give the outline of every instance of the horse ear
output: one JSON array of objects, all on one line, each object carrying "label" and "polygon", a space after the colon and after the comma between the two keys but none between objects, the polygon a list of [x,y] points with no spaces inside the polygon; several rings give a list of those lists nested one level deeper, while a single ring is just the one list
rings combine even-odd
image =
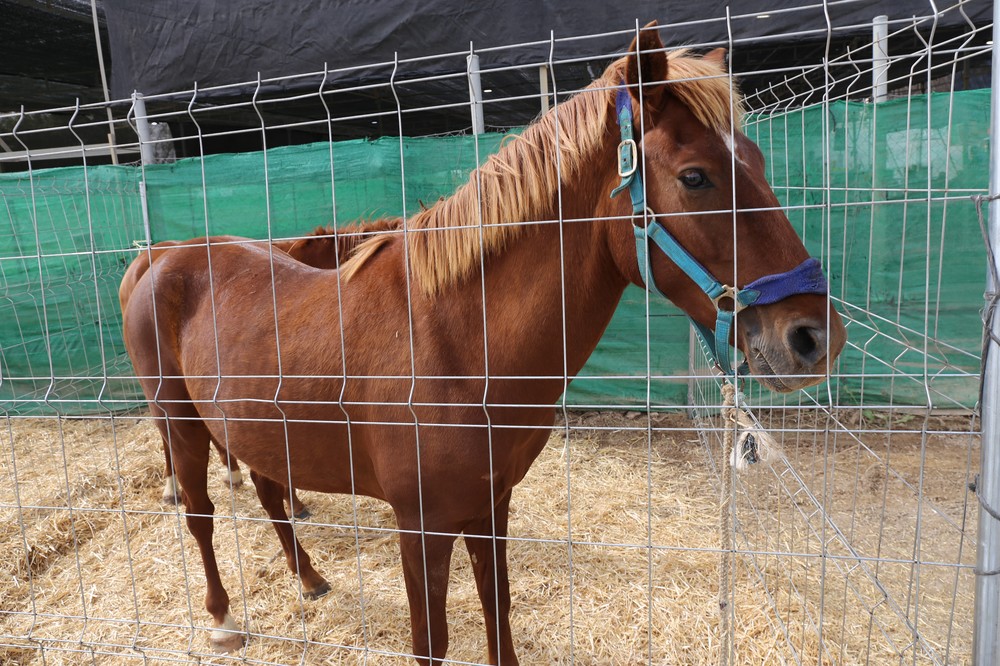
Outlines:
[{"label": "horse ear", "polygon": [[707,53],[703,56],[703,59],[716,63],[724,71],[728,71],[727,58],[728,53],[726,48],[722,47],[719,47]]},{"label": "horse ear", "polygon": [[633,97],[638,100],[639,96],[638,86],[640,79],[643,86],[643,97],[645,102],[655,104],[664,90],[668,66],[663,44],[656,29],[657,21],[653,20],[641,29],[637,37],[632,40],[626,65],[626,82]]}]

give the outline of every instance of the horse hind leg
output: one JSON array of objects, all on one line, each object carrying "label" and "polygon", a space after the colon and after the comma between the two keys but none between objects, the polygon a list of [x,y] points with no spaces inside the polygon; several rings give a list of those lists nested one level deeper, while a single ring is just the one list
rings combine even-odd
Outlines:
[{"label": "horse hind leg", "polygon": [[304,596],[311,599],[319,598],[330,591],[329,583],[312,567],[310,558],[294,535],[284,504],[284,499],[288,496],[287,487],[251,469],[250,474],[262,506],[267,513],[278,536],[290,570],[299,576],[303,587]]},{"label": "horse hind leg", "polygon": [[[165,478],[162,496],[162,502],[169,504],[179,504],[181,500],[181,491],[174,473],[169,446],[164,439],[163,446],[165,461]],[[228,455],[226,450],[213,440],[215,446],[223,463],[229,469],[228,482],[231,488],[237,488],[243,485],[244,481],[242,474],[236,459]]]},{"label": "horse hind leg", "polygon": [[[297,520],[304,520],[312,516],[311,512],[298,495],[294,487],[288,489],[284,487],[282,494],[285,499],[289,502],[292,513]],[[290,489],[290,494],[284,491]]]},{"label": "horse hind leg", "polygon": [[234,489],[242,486],[244,482],[243,475],[236,458],[229,453],[228,450],[213,438],[212,442],[216,449],[223,464],[227,466],[228,470],[228,482],[230,487]]},{"label": "horse hind leg", "polygon": [[164,485],[161,499],[163,503],[176,505],[182,503],[181,490],[174,473],[173,465],[170,452],[170,448],[165,437],[162,442],[165,463]]},{"label": "horse hind leg", "polygon": [[[161,500],[167,504],[181,504],[181,490],[174,472],[169,445],[164,437],[163,446],[165,461],[164,487]],[[236,459],[228,454],[227,450],[216,442],[213,437],[212,441],[223,463],[228,469],[228,482],[230,487],[234,489],[242,486],[244,482],[243,476],[238,463]],[[300,517],[297,512],[295,516]]]},{"label": "horse hind leg", "polygon": [[[174,474],[169,448],[165,439],[163,444],[165,459],[165,478],[162,501],[168,504],[179,504],[181,500],[181,491]],[[216,449],[222,462],[229,469],[228,480],[229,486],[234,489],[243,486],[244,478],[236,458],[231,455],[225,448],[212,438],[212,442]],[[282,495],[289,503],[291,512],[298,520],[304,520],[312,516],[311,512],[298,495],[293,487],[290,493],[283,491]]]},{"label": "horse hind leg", "polygon": [[240,649],[245,641],[245,636],[239,629],[229,611],[230,599],[222,583],[212,541],[214,505],[208,496],[207,483],[210,435],[203,422],[199,420],[193,409],[187,409],[184,414],[171,414],[183,418],[167,418],[156,421],[166,442],[170,442],[166,452],[171,458],[171,466],[177,477],[186,509],[186,520],[188,528],[199,548],[206,575],[206,609],[213,618],[213,630],[209,639],[213,648],[222,652],[231,652]]}]

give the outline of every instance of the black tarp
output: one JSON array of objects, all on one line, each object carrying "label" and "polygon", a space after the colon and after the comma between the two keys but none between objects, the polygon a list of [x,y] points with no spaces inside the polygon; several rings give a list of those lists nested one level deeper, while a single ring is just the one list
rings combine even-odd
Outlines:
[{"label": "black tarp", "polygon": [[[84,104],[103,100],[90,0],[0,0],[0,113],[18,110],[22,104],[29,110],[71,105],[77,98]],[[104,38],[103,14],[99,13],[100,26]],[[109,46],[105,38],[103,44],[106,53]]]},{"label": "black tarp", "polygon": [[[334,121],[331,137],[345,138],[391,134],[422,135],[466,130],[471,125],[466,58],[472,47],[481,58],[487,128],[527,124],[539,111],[540,65],[552,62],[550,88],[566,93],[588,84],[616,54],[624,52],[638,24],[657,19],[666,46],[730,47],[732,68],[748,91],[766,88],[797,66],[816,66],[855,47],[860,59],[869,58],[873,16],[886,13],[890,20],[890,52],[918,53],[928,38],[938,43],[952,36],[969,34],[969,22],[982,26],[991,20],[991,0],[971,0],[935,14],[928,0],[842,0],[826,3],[780,0],[637,1],[621,5],[604,0],[472,2],[451,0],[425,0],[420,3],[354,0],[159,0],[155,3],[104,0],[113,64],[111,82],[113,96],[123,99],[136,90],[155,97],[152,111],[177,112],[172,122],[184,124],[183,111],[190,102],[202,110],[229,103],[228,112],[201,116],[198,122],[220,129],[260,127],[264,115],[266,127],[295,127],[273,141],[296,143],[326,138],[325,129],[312,122],[325,113],[317,101],[237,106],[232,101],[263,100],[322,88]],[[800,104],[816,102],[825,94],[843,94],[818,68],[810,76],[796,80]],[[914,60],[900,58],[895,66],[900,81],[908,75]],[[207,147],[210,151],[253,148],[230,142]],[[319,73],[329,68],[325,82]],[[985,30],[976,39],[988,39]]]},{"label": "black tarp", "polygon": [[[125,0],[104,0],[114,65],[111,86],[114,97],[126,97],[135,89],[147,94],[189,90],[195,81],[202,87],[281,76],[321,70],[325,63],[332,69],[392,62],[396,54],[403,60],[444,53],[483,49],[533,42],[542,42],[485,54],[484,66],[522,65],[546,60],[551,33],[558,39],[634,29],[635,23],[656,19],[667,27],[661,32],[668,44],[728,44],[730,37],[726,19],[728,5],[734,51],[758,53],[758,60],[788,43],[826,41],[829,26],[835,40],[859,34],[870,37],[872,17],[884,13],[893,21],[932,14],[933,8],[927,0],[862,1],[821,3],[784,0],[673,2],[642,0],[619,4],[605,0],[519,1],[424,0],[420,2],[356,0],[158,0],[154,3]],[[556,42],[555,51],[558,59],[584,57],[626,46],[628,35],[615,35],[596,40]],[[980,25],[990,21],[990,0],[974,0],[965,4],[966,17],[954,8],[938,16],[935,27],[942,31],[970,20]],[[430,60],[406,65],[410,75],[429,75],[455,71],[455,61]],[[352,82],[386,78],[385,67],[353,70],[335,78]],[[929,34],[933,21],[924,21],[921,31]]]}]

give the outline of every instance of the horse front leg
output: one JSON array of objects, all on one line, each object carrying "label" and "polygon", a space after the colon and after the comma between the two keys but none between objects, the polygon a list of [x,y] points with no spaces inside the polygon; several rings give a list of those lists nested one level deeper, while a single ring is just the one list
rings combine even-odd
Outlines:
[{"label": "horse front leg", "polygon": [[[419,522],[398,520],[401,529],[400,544],[405,585],[410,609],[413,653],[420,666],[429,666],[433,662],[441,662],[445,657],[448,645],[446,602],[451,556],[456,536],[449,534],[421,534]],[[444,532],[435,528],[435,532]]]},{"label": "horse front leg", "polygon": [[493,665],[516,666],[518,662],[514,648],[509,618],[511,603],[507,559],[507,541],[509,509],[511,493],[508,489],[506,494],[496,505],[492,516],[470,523],[465,530],[465,543],[473,566],[475,579],[484,615],[487,635],[489,663]]},{"label": "horse front leg", "polygon": [[330,589],[328,582],[312,567],[310,557],[301,546],[294,534],[284,507],[283,499],[287,494],[285,486],[251,469],[250,474],[262,506],[268,514],[280,541],[290,570],[299,576],[302,583],[304,596],[311,599],[316,599],[326,594]]}]

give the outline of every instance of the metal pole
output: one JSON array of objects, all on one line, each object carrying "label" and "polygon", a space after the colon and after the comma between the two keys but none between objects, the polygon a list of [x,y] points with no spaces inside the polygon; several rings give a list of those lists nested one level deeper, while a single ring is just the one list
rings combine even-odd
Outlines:
[{"label": "metal pole", "polygon": [[154,163],[154,154],[147,114],[142,94],[138,92],[133,92],[132,97],[137,134],[138,134],[141,160],[143,165],[148,165]]},{"label": "metal pole", "polygon": [[540,95],[541,99],[541,114],[543,115],[549,111],[549,73],[547,65],[541,65],[539,69]]},{"label": "metal pole", "polygon": [[[142,94],[136,91],[131,95],[137,135],[139,140],[140,158],[143,167],[154,163],[154,153],[151,141],[151,133],[144,101]],[[151,229],[149,217],[147,194],[144,169],[142,169],[142,178],[139,183],[139,190],[145,235],[145,240],[148,246],[152,244]]]},{"label": "metal pole", "polygon": [[470,54],[467,59],[470,87],[470,98],[472,109],[472,125],[474,134],[482,134],[484,130],[482,86],[480,77],[479,58],[477,54]]},{"label": "metal pole", "polygon": [[888,50],[888,18],[885,14],[873,18],[872,67],[872,75],[873,79],[872,90],[873,101],[878,102],[884,101],[887,97],[887,85],[889,65]]},{"label": "metal pole", "polygon": [[[976,491],[979,501],[979,516],[974,611],[973,664],[979,666],[1000,665],[1000,520],[997,513],[1000,509],[1000,346],[996,341],[1000,335],[1000,314],[995,312],[987,324],[993,337],[987,343],[981,409],[982,431],[980,470]],[[994,250],[991,259],[994,263],[990,275],[987,300],[1000,286],[991,278],[995,271],[1000,271],[1000,260],[996,251],[1000,248],[1000,170],[1000,66],[1000,1],[993,4],[993,23],[990,162],[989,189],[989,242]]]},{"label": "metal pole", "polygon": [[100,34],[97,9],[96,0],[91,0],[92,17],[97,51],[99,68],[107,113],[109,130],[108,137],[109,149],[113,164],[118,164],[116,148],[116,141],[113,116],[110,103],[110,98],[106,74],[102,43]]}]

